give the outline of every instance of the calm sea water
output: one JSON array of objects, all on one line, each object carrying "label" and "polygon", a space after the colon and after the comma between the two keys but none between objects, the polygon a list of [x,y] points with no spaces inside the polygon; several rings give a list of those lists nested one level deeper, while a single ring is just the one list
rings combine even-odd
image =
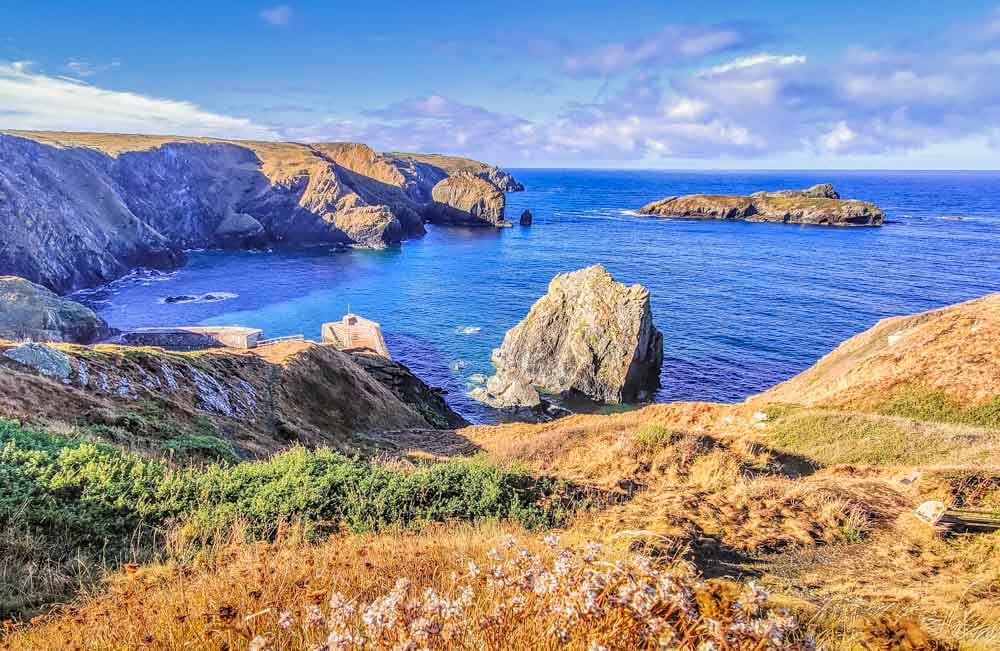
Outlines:
[{"label": "calm sea water", "polygon": [[[544,291],[552,275],[600,262],[621,282],[645,284],[652,292],[655,323],[665,335],[665,361],[658,400],[737,401],[802,371],[842,341],[886,316],[917,312],[1000,290],[1000,173],[874,172],[717,172],[513,170],[529,191],[508,195],[508,217],[515,220],[526,206],[535,214],[535,226],[501,230],[430,227],[427,236],[387,251],[276,250],[265,252],[193,252],[185,269],[160,277],[136,275],[83,297],[116,327],[194,324],[236,324],[263,328],[267,337],[301,333],[318,340],[322,322],[340,318],[348,309],[382,323],[393,356],[431,384],[447,388],[450,403],[468,418],[481,422],[493,420],[492,412],[465,396],[481,375],[491,374],[490,352]],[[689,193],[736,193],[801,187],[831,181],[843,195],[880,203],[890,221],[882,229],[838,229],[767,224],[649,219],[628,212],[657,197]],[[170,295],[220,293],[222,301],[164,304],[161,299]]]}]

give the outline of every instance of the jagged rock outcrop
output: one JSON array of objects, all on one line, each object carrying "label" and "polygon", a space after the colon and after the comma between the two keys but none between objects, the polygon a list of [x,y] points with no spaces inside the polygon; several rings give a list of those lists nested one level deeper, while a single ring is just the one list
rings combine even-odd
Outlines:
[{"label": "jagged rock outcrop", "polygon": [[611,404],[649,400],[658,386],[663,357],[663,335],[653,326],[649,291],[640,285],[626,286],[615,281],[602,265],[596,265],[575,272],[557,275],[550,283],[547,294],[535,303],[526,318],[505,334],[502,345],[492,353],[496,372],[478,398],[497,407],[530,406],[539,399],[538,393],[576,395]]},{"label": "jagged rock outcrop", "polygon": [[528,226],[532,225],[533,221],[533,216],[529,209],[525,209],[522,213],[519,219],[519,224],[522,226]]},{"label": "jagged rock outcrop", "polygon": [[0,339],[42,341],[62,341],[80,343],[90,343],[104,338],[111,334],[108,324],[90,309],[78,303],[58,296],[46,288],[16,276],[0,276]]},{"label": "jagged rock outcrop", "polygon": [[842,200],[831,184],[819,184],[804,190],[787,190],[772,192],[758,192],[748,196],[718,195],[706,195],[700,194],[669,197],[644,205],[638,212],[643,215],[705,219],[735,220],[833,226],[881,226],[884,221],[884,212],[877,206],[869,202],[854,200]]},{"label": "jagged rock outcrop", "polygon": [[430,155],[382,154],[358,143],[299,144],[171,137],[29,132],[0,132],[0,272],[22,276],[60,292],[108,282],[139,266],[166,270],[184,264],[184,249],[263,246],[273,244],[345,244],[381,248],[424,233],[424,221],[494,226],[504,222],[505,190],[521,187],[504,171],[475,161]]},{"label": "jagged rock outcrop", "polygon": [[361,353],[351,353],[353,360],[381,384],[423,416],[432,427],[441,428],[449,428],[464,427],[470,423],[450,409],[444,399],[442,390],[430,387],[418,378],[404,365],[377,354]]},{"label": "jagged rock outcrop", "polygon": [[501,227],[511,225],[504,219],[504,207],[505,201],[503,192],[487,181],[466,172],[461,172],[453,176],[446,178],[435,185],[432,192],[432,202],[429,208],[429,221],[446,224],[463,225],[485,225]]},{"label": "jagged rock outcrop", "polygon": [[105,345],[89,348],[65,344],[12,344],[0,341],[0,416],[29,420],[44,419],[78,425],[111,425],[128,430],[136,442],[158,436],[153,432],[206,432],[206,427],[247,455],[267,454],[296,443],[354,451],[369,445],[364,433],[406,429],[432,429],[466,424],[439,396],[401,365],[382,360],[375,366],[329,346],[304,341],[270,346],[258,352],[229,349],[202,350],[195,353],[169,352],[157,348]]}]

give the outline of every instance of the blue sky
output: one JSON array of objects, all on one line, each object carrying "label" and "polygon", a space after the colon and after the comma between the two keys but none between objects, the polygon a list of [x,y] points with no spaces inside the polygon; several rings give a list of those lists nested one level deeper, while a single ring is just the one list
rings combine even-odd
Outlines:
[{"label": "blue sky", "polygon": [[118,131],[306,141],[359,140],[383,150],[421,150],[467,155],[510,166],[690,168],[847,168],[1000,169],[1000,5],[997,1],[832,3],[806,2],[656,2],[358,3],[289,1],[285,3],[4,2],[0,10],[0,128]]}]

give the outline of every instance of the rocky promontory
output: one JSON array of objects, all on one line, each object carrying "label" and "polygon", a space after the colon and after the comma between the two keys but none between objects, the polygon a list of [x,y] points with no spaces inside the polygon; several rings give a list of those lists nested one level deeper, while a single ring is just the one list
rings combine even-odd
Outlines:
[{"label": "rocky promontory", "polygon": [[669,197],[644,205],[638,212],[643,215],[697,219],[740,220],[744,221],[833,226],[881,226],[884,221],[884,212],[873,203],[857,200],[843,200],[831,184],[819,184],[803,190],[784,190],[772,192],[758,192],[748,196],[699,194]]},{"label": "rocky promontory", "polygon": [[170,443],[171,437],[209,434],[230,443],[241,456],[268,454],[296,444],[355,452],[372,444],[364,435],[383,431],[463,426],[467,421],[450,409],[438,393],[399,363],[344,353],[332,346],[303,341],[282,343],[257,350],[221,348],[191,352],[167,351],[161,348],[108,345],[89,347],[66,344],[15,343],[0,341],[0,392],[3,417],[110,427],[127,432],[130,445],[158,447]]},{"label": "rocky promontory", "polygon": [[358,143],[309,144],[130,135],[0,131],[0,274],[18,275],[59,292],[106,283],[139,266],[160,269],[176,268],[185,262],[184,249],[292,245],[337,244],[381,248],[424,233],[424,222],[496,227],[504,224],[505,192],[523,189],[509,174],[493,166],[463,158],[423,154],[384,154]]},{"label": "rocky promontory", "polygon": [[653,324],[648,290],[640,285],[626,286],[615,281],[603,266],[596,265],[574,272],[557,275],[551,282],[547,293],[533,305],[528,315],[505,335],[502,345],[492,353],[496,373],[475,397],[498,408],[533,407],[542,403],[538,391],[552,395],[581,396],[599,402],[616,404],[649,400],[659,385],[659,375],[663,357],[663,337]]},{"label": "rocky promontory", "polygon": [[109,335],[111,331],[107,323],[90,309],[78,303],[58,296],[46,288],[16,276],[0,276],[0,339],[46,342],[51,341],[60,342],[91,343]]}]

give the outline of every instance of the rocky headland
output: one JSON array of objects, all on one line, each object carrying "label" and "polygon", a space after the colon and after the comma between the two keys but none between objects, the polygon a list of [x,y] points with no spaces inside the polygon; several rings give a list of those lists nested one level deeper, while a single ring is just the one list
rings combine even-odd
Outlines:
[{"label": "rocky headland", "polygon": [[17,340],[67,342],[87,344],[100,340],[112,334],[108,324],[88,307],[61,297],[46,288],[16,276],[0,276],[0,339]]},{"label": "rocky headland", "polygon": [[638,210],[641,215],[695,219],[739,220],[743,221],[832,226],[881,226],[884,221],[884,212],[873,203],[857,200],[843,200],[831,184],[819,184],[803,190],[784,190],[772,192],[758,192],[748,196],[699,194],[669,197],[649,203]]},{"label": "rocky headland", "polygon": [[207,435],[227,442],[241,457],[269,454],[295,444],[351,451],[370,449],[373,445],[364,435],[389,430],[459,427],[468,423],[448,407],[439,391],[427,386],[400,363],[341,352],[333,346],[300,341],[274,345],[253,352],[224,348],[187,352],[171,352],[160,348],[102,344],[91,348],[67,344],[16,343],[0,341],[0,415],[26,420],[86,424],[129,435],[131,442],[155,450],[178,438]]},{"label": "rocky headland", "polygon": [[551,282],[547,293],[533,305],[526,318],[505,334],[502,345],[493,352],[492,360],[497,372],[474,397],[498,408],[535,407],[543,403],[540,393],[584,397],[597,402],[616,404],[649,400],[658,386],[663,356],[663,337],[653,324],[648,290],[640,285],[626,286],[615,281],[603,266],[595,265],[574,272],[557,275]]},{"label": "rocky headland", "polygon": [[467,159],[425,154],[381,154],[360,143],[309,144],[130,135],[0,131],[0,254],[0,274],[18,275],[61,293],[112,281],[138,266],[167,270],[184,264],[184,249],[289,245],[337,244],[381,248],[424,233],[424,223],[504,226],[505,192],[523,189],[509,174],[495,167]]}]

